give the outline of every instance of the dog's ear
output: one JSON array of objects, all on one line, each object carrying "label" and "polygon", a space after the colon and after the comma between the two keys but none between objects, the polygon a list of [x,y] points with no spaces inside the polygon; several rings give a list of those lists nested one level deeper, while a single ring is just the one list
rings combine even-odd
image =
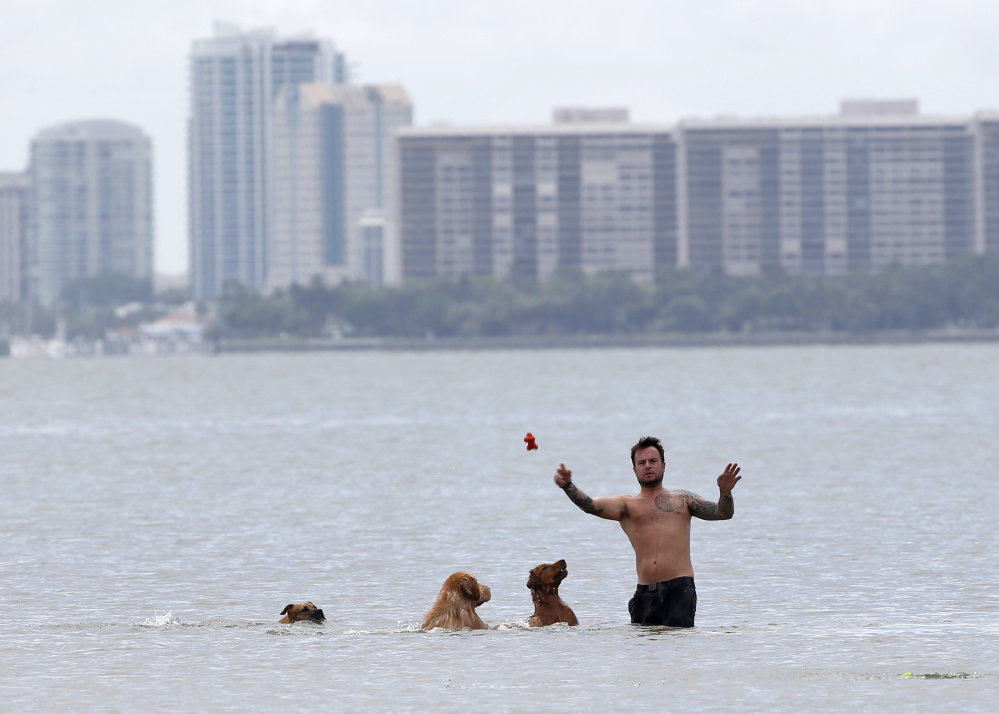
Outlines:
[{"label": "dog's ear", "polygon": [[542,587],[542,583],[539,577],[531,570],[526,587],[533,590]]},{"label": "dog's ear", "polygon": [[473,576],[467,575],[461,579],[459,588],[462,594],[463,594],[472,601],[478,601],[480,593],[479,585]]},{"label": "dog's ear", "polygon": [[294,608],[294,604],[288,604],[282,611],[280,614],[283,615],[287,614]]}]

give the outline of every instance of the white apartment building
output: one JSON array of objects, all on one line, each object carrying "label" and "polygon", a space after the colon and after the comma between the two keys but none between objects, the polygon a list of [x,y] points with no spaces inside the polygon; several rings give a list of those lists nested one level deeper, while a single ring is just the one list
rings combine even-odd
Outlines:
[{"label": "white apartment building", "polygon": [[628,271],[637,282],[653,283],[657,265],[676,264],[676,143],[670,127],[628,123],[623,110],[583,112],[579,109],[556,112],[557,123],[544,126],[426,127],[400,131],[400,226],[404,278],[476,275],[544,280],[561,267],[592,273],[608,270]]},{"label": "white apartment building", "polygon": [[212,38],[194,41],[190,57],[189,184],[189,225],[191,290],[196,298],[217,298],[226,280],[234,279],[253,289],[263,289],[266,283],[267,253],[271,237],[271,121],[274,98],[284,84],[305,82],[344,83],[347,74],[344,59],[330,40],[303,37],[280,39],[269,29],[244,32],[235,26],[219,23]]},{"label": "white apartment building", "polygon": [[681,122],[679,129],[686,221],[679,226],[683,245],[689,246],[689,264],[734,275],[756,275],[768,264],[791,273],[838,275],[857,269],[879,270],[891,265],[933,264],[963,253],[978,252],[975,221],[975,164],[980,142],[976,122],[964,117],[920,116],[915,100],[875,101],[843,101],[839,116],[745,120],[695,120]]},{"label": "white apartment building", "polygon": [[151,279],[153,246],[152,148],[149,137],[138,127],[120,121],[101,119],[61,124],[41,131],[32,141],[30,174],[33,193],[31,229],[33,284],[30,293],[44,304],[53,303],[65,285],[76,279],[104,274],[118,274],[137,279]]},{"label": "white apartment building", "polygon": [[962,254],[999,252],[999,116],[993,113],[948,117],[920,115],[916,100],[846,100],[837,115],[815,117],[685,120],[673,125],[629,124],[625,110],[558,110],[550,126],[414,127],[400,131],[400,227],[404,278],[475,275],[543,280],[558,268],[628,271],[637,282],[656,282],[676,267],[741,276],[759,275],[775,269],[791,274],[838,275],[857,270],[880,270],[889,266],[934,264]]},{"label": "white apartment building", "polygon": [[0,176],[0,302],[19,302],[27,296],[28,240],[30,202],[30,176],[26,173],[2,172]]},{"label": "white apartment building", "polygon": [[403,87],[395,85],[360,86],[304,83],[286,85],[278,92],[273,115],[273,238],[269,255],[267,284],[270,289],[289,287],[292,283],[305,284],[318,275],[331,284],[352,279],[376,285],[401,279],[401,263],[396,235],[396,169],[394,136],[397,129],[412,124],[412,105]]}]

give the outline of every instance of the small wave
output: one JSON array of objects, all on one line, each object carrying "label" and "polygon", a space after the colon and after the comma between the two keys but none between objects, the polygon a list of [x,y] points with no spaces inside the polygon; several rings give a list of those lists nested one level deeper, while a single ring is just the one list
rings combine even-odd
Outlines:
[{"label": "small wave", "polygon": [[420,633],[424,632],[419,624],[402,621],[398,621],[397,626],[393,628],[361,629],[346,629],[342,631],[343,635],[386,635],[413,633]]},{"label": "small wave", "polygon": [[184,625],[188,627],[203,628],[216,630],[223,629],[233,629],[238,628],[247,629],[256,627],[263,624],[269,624],[262,622],[250,622],[218,619],[205,621],[191,625]]},{"label": "small wave", "polygon": [[315,623],[295,622],[297,623],[281,624],[276,627],[269,627],[265,632],[270,635],[289,636],[327,636],[333,634],[332,632]]},{"label": "small wave", "polygon": [[838,679],[859,681],[868,680],[918,679],[921,680],[967,680],[980,678],[984,675],[977,673],[958,672],[948,673],[916,673],[912,672],[898,673],[892,673],[882,672],[880,673],[848,674],[836,674],[833,678]]},{"label": "small wave", "polygon": [[966,673],[962,672],[954,673],[932,673],[918,674],[907,672],[898,677],[902,679],[975,679],[981,676],[976,673]]},{"label": "small wave", "polygon": [[55,623],[52,627],[57,630],[62,630],[83,631],[99,629],[112,629],[120,626],[120,623],[92,622],[80,622],[78,623]]},{"label": "small wave", "polygon": [[76,430],[80,430],[80,426],[75,424],[45,424],[36,426],[24,425],[5,425],[0,428],[0,436],[6,437],[11,436],[17,437],[22,436],[67,436]]},{"label": "small wave", "polygon": [[[495,626],[495,629],[502,631],[531,629],[529,623],[525,620],[521,620],[519,621],[513,621],[500,624]],[[554,629],[563,623],[557,623],[554,625],[543,628],[534,628],[537,629]]]},{"label": "small wave", "polygon": [[183,624],[177,617],[173,616],[172,611],[168,611],[165,615],[161,615],[157,613],[151,620],[147,618],[140,626],[160,628],[174,626]]}]

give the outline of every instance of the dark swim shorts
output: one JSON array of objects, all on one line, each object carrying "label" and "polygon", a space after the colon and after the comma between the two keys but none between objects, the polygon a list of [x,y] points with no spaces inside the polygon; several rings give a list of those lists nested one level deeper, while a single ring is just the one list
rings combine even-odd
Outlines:
[{"label": "dark swim shorts", "polygon": [[632,624],[671,626],[669,627],[694,627],[697,596],[693,577],[684,576],[657,583],[645,585],[638,585],[635,595],[630,601],[628,606]]}]

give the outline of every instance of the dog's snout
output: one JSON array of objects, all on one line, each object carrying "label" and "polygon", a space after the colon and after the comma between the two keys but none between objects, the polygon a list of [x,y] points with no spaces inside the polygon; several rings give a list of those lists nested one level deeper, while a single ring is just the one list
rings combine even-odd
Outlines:
[{"label": "dog's snout", "polygon": [[478,604],[482,604],[489,601],[491,598],[491,592],[488,586],[480,584],[480,593],[479,597]]},{"label": "dog's snout", "polygon": [[322,609],[317,609],[313,614],[311,619],[318,621],[326,619],[324,613]]}]

